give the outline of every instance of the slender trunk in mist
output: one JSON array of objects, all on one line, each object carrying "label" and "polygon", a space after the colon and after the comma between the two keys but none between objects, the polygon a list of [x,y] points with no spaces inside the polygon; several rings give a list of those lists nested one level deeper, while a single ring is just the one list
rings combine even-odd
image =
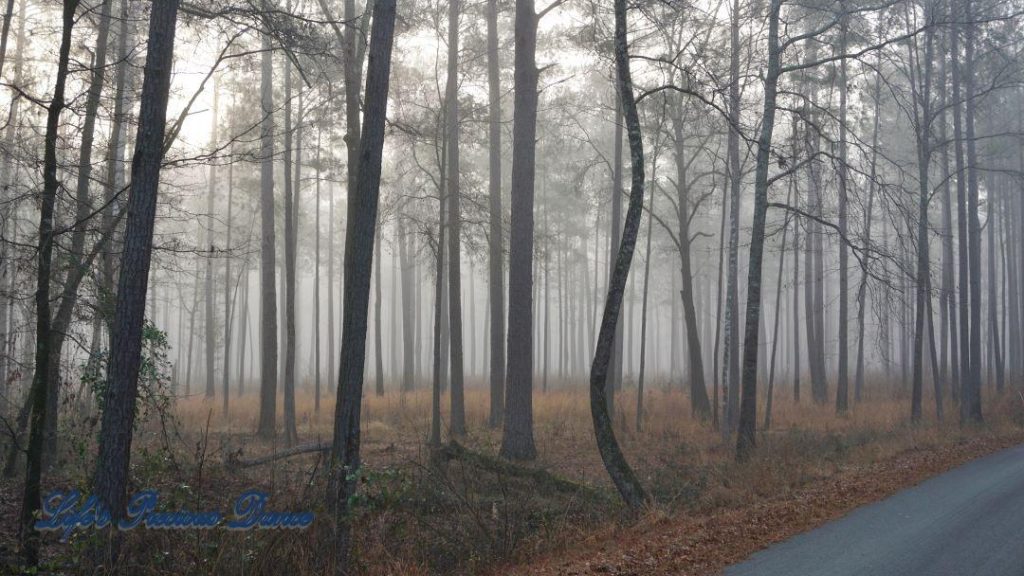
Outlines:
[{"label": "slender trunk in mist", "polygon": [[381,226],[379,221],[376,227],[375,251],[374,258],[375,262],[374,281],[374,340],[375,362],[375,394],[379,397],[384,395],[384,378],[382,344],[381,321],[382,314],[381,265],[382,256],[381,233]]},{"label": "slender trunk in mist", "polygon": [[[698,318],[695,306],[691,257],[691,245],[689,191],[687,168],[688,164],[685,154],[682,118],[678,114],[672,118],[672,126],[675,143],[675,154],[678,215],[678,240],[679,244],[681,288],[680,293],[686,325],[687,346],[689,362],[691,413],[703,420],[710,416],[711,408],[707,393]],[[678,351],[673,348],[673,358]]]},{"label": "slender trunk in mist", "polygon": [[[546,393],[548,389],[548,382],[550,371],[551,337],[550,320],[550,256],[551,250],[550,237],[546,236],[543,248],[542,270],[543,276],[543,312],[542,353],[542,392]],[[543,224],[545,232],[549,232],[548,221],[548,209],[541,209],[544,216]]]},{"label": "slender trunk in mist", "polygon": [[122,517],[126,503],[130,455],[140,366],[145,307],[150,268],[160,172],[164,151],[164,139],[178,7],[178,0],[154,3],[151,11],[137,135],[131,173],[131,191],[128,199],[126,224],[118,285],[118,297],[111,343],[111,353],[99,441],[99,451],[94,481],[94,492],[116,523]]},{"label": "slender trunk in mist", "polygon": [[[723,285],[722,281],[725,264],[725,234],[729,200],[728,188],[729,184],[727,181],[723,187],[721,216],[718,237],[721,241],[719,243],[717,281],[715,285],[716,295],[716,319],[722,319],[723,301]],[[722,357],[720,351],[723,322],[719,320],[715,322],[715,330],[713,356],[713,386],[712,409],[712,423],[714,428],[718,429],[720,425],[719,416],[721,403],[719,389],[720,385],[719,374],[719,361]]]},{"label": "slender trunk in mist", "polygon": [[971,370],[967,379],[969,383],[962,396],[962,403],[967,406],[967,420],[976,423],[982,422],[981,395],[981,336],[984,329],[981,320],[981,234],[979,214],[979,200],[978,167],[975,132],[975,113],[976,103],[974,62],[976,25],[973,21],[973,0],[965,0],[965,19],[966,23],[964,77],[964,128],[966,143],[968,255],[968,266],[970,297],[970,326],[969,349]]},{"label": "slender trunk in mist", "polygon": [[185,395],[187,397],[191,395],[191,379],[193,364],[193,354],[195,339],[195,321],[199,303],[199,288],[200,282],[199,263],[198,258],[194,258],[196,261],[196,265],[193,283],[193,294],[192,305],[189,313],[188,350],[186,364]]},{"label": "slender trunk in mist", "polygon": [[273,67],[271,37],[265,32],[261,37],[261,93],[260,156],[261,161],[260,180],[261,241],[260,292],[261,314],[260,341],[260,402],[258,434],[265,439],[273,438],[276,434],[277,372],[278,357],[277,346],[277,300],[275,259],[276,253],[274,179]]},{"label": "slender trunk in mist", "polygon": [[[865,220],[863,237],[861,241],[865,249],[860,281],[857,294],[857,353],[855,369],[854,394],[855,403],[861,401],[863,393],[865,374],[865,325],[867,284],[869,277],[871,234],[876,186],[879,135],[881,106],[881,92],[882,78],[880,72],[876,72],[873,92],[874,114],[871,142],[871,152],[868,179],[868,197],[864,215]],[[880,66],[882,56],[880,52],[877,59]]]},{"label": "slender trunk in mist", "polygon": [[[646,236],[645,259],[642,299],[640,337],[640,351],[637,392],[636,425],[637,432],[642,432],[645,368],[646,370],[647,322],[648,304],[652,238],[653,217],[649,217]],[[654,191],[651,191],[648,209],[649,214],[654,214]],[[652,165],[652,181],[656,181],[656,161]]]},{"label": "slender trunk in mist", "polygon": [[[205,261],[205,357],[206,377],[205,398],[214,398],[215,390],[215,358],[216,322],[214,295],[214,268],[215,250],[213,238],[214,215],[214,202],[217,188],[215,163],[211,163],[209,170],[206,212],[206,226],[205,233],[207,254]],[[219,86],[215,79],[213,94],[213,110],[211,122],[211,148],[215,149],[217,144],[218,130]]]},{"label": "slender trunk in mist", "polygon": [[725,318],[725,339],[726,343],[723,385],[725,389],[725,425],[722,429],[723,437],[727,437],[735,430],[738,423],[740,372],[738,274],[741,178],[742,178],[739,148],[740,96],[739,86],[740,28],[740,0],[733,0],[730,27],[730,72],[728,109],[729,125],[727,140],[728,176],[730,191],[730,201],[727,288]]},{"label": "slender trunk in mist", "polygon": [[[623,125],[621,96],[617,95],[616,110],[614,118],[615,126],[614,134],[613,179],[611,190],[611,209],[609,235],[608,260],[608,276],[610,284],[616,262],[615,256],[619,251],[622,233],[622,199],[625,193],[622,188],[623,140]],[[606,382],[607,389],[605,396],[608,406],[608,413],[614,418],[615,392],[621,388],[623,369],[623,317],[620,309],[620,316],[617,321],[614,345],[610,368],[610,376]]]},{"label": "slender trunk in mist", "polygon": [[442,341],[442,326],[445,315],[443,306],[444,292],[444,274],[445,248],[444,237],[445,211],[444,199],[442,194],[439,201],[437,242],[435,248],[436,252],[434,314],[432,345],[433,353],[432,376],[431,430],[428,442],[431,449],[438,450],[441,445],[441,398],[443,385],[442,381],[443,377],[442,370],[444,359]]},{"label": "slender trunk in mist", "polygon": [[66,272],[61,293],[61,303],[57,313],[52,320],[53,338],[50,344],[50,361],[53,365],[49,373],[45,428],[46,438],[44,453],[45,458],[53,457],[57,450],[57,424],[60,407],[60,367],[64,343],[73,321],[73,312],[77,301],[79,281],[74,280],[77,271],[86,257],[87,221],[93,209],[89,192],[92,175],[92,157],[97,115],[105,81],[106,63],[111,17],[112,0],[105,0],[101,6],[94,60],[85,105],[85,113],[78,158],[78,175],[76,184],[74,221]]},{"label": "slender trunk in mist", "polygon": [[597,348],[591,370],[590,393],[590,406],[596,439],[603,463],[621,497],[631,509],[639,509],[650,500],[623,454],[616,439],[612,419],[606,399],[608,370],[618,332],[617,327],[621,318],[621,305],[642,217],[642,206],[644,198],[644,156],[640,122],[634,95],[628,54],[626,0],[614,0],[615,22],[615,52],[617,88],[625,122],[627,126],[631,161],[631,183],[628,209],[614,268],[611,273],[605,308],[602,317]]},{"label": "slender trunk in mist", "polygon": [[[839,90],[840,108],[839,112],[838,205],[838,225],[840,237],[839,250],[839,281],[838,358],[836,412],[841,415],[848,411],[849,403],[849,379],[848,375],[849,337],[847,323],[849,316],[848,307],[849,277],[848,279],[849,256],[846,241],[848,237],[848,154],[847,150],[848,94],[847,58],[842,58],[839,63]],[[849,25],[848,18],[844,16],[840,24],[840,54],[845,54]]]},{"label": "slender trunk in mist", "polygon": [[321,341],[320,310],[321,306],[320,289],[321,241],[321,224],[320,220],[321,204],[321,131],[318,127],[317,136],[315,174],[315,247],[314,280],[314,316],[313,320],[314,348],[314,412],[319,415],[321,396]]},{"label": "slender trunk in mist", "polygon": [[515,47],[513,145],[510,236],[506,398],[501,454],[505,458],[517,460],[533,460],[536,456],[533,433],[533,303],[534,199],[537,107],[538,101],[536,56],[537,15],[534,8],[534,0],[515,0]]},{"label": "slender trunk in mist", "polygon": [[931,89],[933,34],[930,27],[925,34],[925,51],[923,63],[918,53],[916,39],[908,45],[914,120],[916,130],[919,190],[916,240],[917,244],[917,253],[915,321],[913,348],[913,362],[911,420],[915,423],[920,421],[922,413],[923,376],[923,349],[926,315],[930,316],[930,295],[928,291],[930,270],[928,227],[928,210],[931,191],[929,187],[929,168],[931,153],[930,131],[932,118],[931,105]]},{"label": "slender trunk in mist", "polygon": [[[783,227],[779,253],[774,311],[774,317],[772,337],[772,346],[770,356],[770,364],[767,389],[764,422],[763,426],[766,431],[771,428],[776,359],[779,340],[779,327],[782,314],[782,283],[785,261],[787,235],[789,226],[790,218],[787,214],[783,223]],[[795,184],[791,179],[787,199],[787,205],[791,205]],[[794,260],[798,260],[798,253],[793,251]]]},{"label": "slender trunk in mist", "polygon": [[402,334],[403,356],[403,371],[401,389],[402,393],[411,391],[414,385],[415,355],[414,347],[415,325],[414,316],[416,312],[414,294],[414,282],[409,245],[411,241],[409,233],[405,228],[406,219],[399,215],[397,239],[399,251],[399,260],[402,296]]},{"label": "slender trunk in mist", "polygon": [[451,384],[450,399],[451,403],[450,428],[452,436],[461,436],[466,432],[464,398],[464,356],[462,326],[461,263],[460,155],[458,85],[459,18],[461,7],[461,0],[450,0],[448,11],[448,74],[446,90],[447,155],[448,249],[448,288]]},{"label": "slender trunk in mist", "polygon": [[63,4],[61,38],[53,94],[47,110],[43,165],[43,187],[40,194],[40,215],[38,239],[35,300],[36,314],[36,336],[34,374],[30,388],[31,424],[26,456],[27,462],[19,522],[19,542],[24,560],[30,566],[37,566],[39,559],[40,536],[34,525],[41,503],[41,479],[48,390],[52,365],[50,359],[51,321],[50,288],[54,242],[54,217],[57,194],[61,184],[58,178],[57,142],[60,129],[60,116],[66,105],[65,96],[75,15],[79,0],[65,0]]},{"label": "slender trunk in mist", "polygon": [[240,271],[242,286],[242,295],[241,314],[239,330],[238,385],[237,391],[239,398],[245,393],[246,371],[247,366],[246,361],[247,346],[251,342],[249,338],[249,314],[250,308],[249,293],[250,285],[249,262],[247,258],[242,265],[242,270]]},{"label": "slender trunk in mist", "polygon": [[[292,72],[290,61],[286,61],[284,69],[284,121],[283,148],[284,172],[283,176],[284,190],[284,275],[283,297],[285,331],[284,338],[283,397],[283,412],[285,445],[289,447],[297,443],[297,435],[295,411],[296,315],[295,309],[296,275],[296,234],[295,223],[296,203],[293,173]],[[287,10],[291,11],[290,1]]]},{"label": "slender trunk in mist", "polygon": [[357,186],[349,193],[345,256],[345,276],[341,357],[327,499],[335,521],[334,573],[346,575],[352,573],[351,548],[350,501],[356,490],[360,466],[360,422],[362,390],[365,367],[366,336],[371,269],[374,245],[374,230],[377,222],[381,168],[396,8],[396,0],[376,0],[374,4],[365,93],[366,101],[362,138],[360,142]]},{"label": "slender trunk in mist", "polygon": [[237,288],[233,291],[231,287],[232,283],[231,268],[232,228],[234,180],[233,162],[229,167],[226,215],[226,230],[224,268],[224,304],[225,308],[224,321],[224,352],[222,382],[222,408],[224,416],[228,415],[229,401],[232,324],[235,307]]},{"label": "slender trunk in mist", "polygon": [[996,192],[991,186],[988,190],[987,207],[987,223],[988,263],[987,267],[988,285],[988,310],[990,329],[990,340],[989,344],[993,350],[996,381],[996,390],[1002,392],[1004,385],[1004,372],[1002,347],[999,325],[998,294],[997,276],[996,272],[997,266],[997,251],[995,229],[998,220],[994,213]]},{"label": "slender trunk in mist", "polygon": [[771,0],[768,16],[768,61],[764,84],[764,100],[761,127],[757,145],[754,206],[748,270],[748,282],[743,355],[742,394],[739,418],[737,446],[737,459],[743,460],[749,457],[756,445],[756,401],[759,327],[760,321],[762,267],[769,182],[768,174],[776,108],[776,97],[780,73],[779,18],[782,0]]},{"label": "slender trunk in mist", "polygon": [[327,388],[328,392],[333,392],[336,379],[336,369],[337,364],[335,348],[335,294],[334,283],[335,275],[334,271],[335,255],[335,233],[334,224],[335,220],[334,201],[334,186],[328,183],[328,210],[327,259],[328,263],[327,270],[327,336],[328,358]]},{"label": "slender trunk in mist", "polygon": [[504,413],[505,363],[504,259],[503,214],[501,190],[501,100],[499,43],[497,30],[498,0],[487,0],[487,13],[488,126],[488,154],[489,246],[488,274],[489,278],[489,312],[490,320],[489,345],[490,365],[489,369],[490,399],[489,426],[495,428],[499,426]]}]

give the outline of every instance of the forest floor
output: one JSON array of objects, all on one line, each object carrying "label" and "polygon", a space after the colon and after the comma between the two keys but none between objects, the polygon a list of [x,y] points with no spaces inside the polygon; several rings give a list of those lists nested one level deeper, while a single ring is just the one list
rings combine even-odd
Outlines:
[{"label": "forest floor", "polygon": [[[986,424],[962,430],[954,416],[940,423],[931,418],[916,426],[909,425],[909,400],[876,390],[844,417],[835,417],[834,408],[776,398],[773,429],[760,434],[758,455],[744,465],[733,462],[733,446],[707,424],[691,418],[687,396],[657,384],[649,389],[642,432],[635,425],[635,390],[626,389],[617,397],[617,432],[625,453],[657,504],[637,518],[624,511],[607,479],[593,437],[584,389],[538,392],[535,402],[536,463],[512,466],[496,457],[501,433],[486,426],[487,394],[480,385],[467,390],[467,436],[437,457],[428,451],[430,391],[376,396],[368,389],[363,417],[363,467],[354,520],[357,558],[363,574],[709,574],[764,547],[976,457],[1024,441],[1024,402],[1018,394],[985,395]],[[238,462],[279,451],[283,446],[253,439],[258,403],[255,393],[232,399],[228,417],[222,415],[221,400],[193,397],[179,401],[170,420],[151,417],[136,433],[131,490],[156,489],[167,509],[228,510],[235,497],[253,487],[269,492],[271,510],[312,510],[318,515],[312,531],[133,531],[127,534],[127,563],[133,574],[321,574],[330,560],[330,522],[324,504],[324,460],[315,453],[242,468]],[[95,420],[68,415],[59,459],[45,480],[46,488],[86,488],[93,471]],[[330,440],[334,403],[326,399],[317,413],[306,389],[297,398],[298,432],[302,443]],[[0,559],[13,553],[21,480],[0,482]],[[47,536],[44,551],[50,569],[74,573],[85,532],[65,544]]]}]

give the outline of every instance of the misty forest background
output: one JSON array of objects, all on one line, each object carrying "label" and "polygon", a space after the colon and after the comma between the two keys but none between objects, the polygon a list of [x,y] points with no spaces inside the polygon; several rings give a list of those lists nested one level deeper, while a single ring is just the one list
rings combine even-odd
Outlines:
[{"label": "misty forest background", "polygon": [[[213,450],[224,460],[222,485],[268,482],[293,503],[322,510],[313,541],[292,540],[304,553],[288,557],[224,535],[217,546],[244,546],[251,570],[281,562],[342,573],[380,571],[387,543],[407,537],[390,514],[420,518],[420,534],[465,522],[489,545],[451,534],[442,545],[428,539],[392,569],[466,570],[544,550],[543,535],[566,525],[586,528],[670,501],[724,501],[707,487],[755,467],[831,447],[815,438],[867,444],[971,434],[1024,418],[1024,213],[1024,40],[1018,28],[1024,6],[1015,0],[614,0],[507,1],[355,0],[4,0],[0,54],[0,443],[15,529],[4,546],[26,564],[69,562],[67,552],[32,528],[44,489],[73,483],[96,493],[117,518],[134,488],[165,483],[199,504],[219,487],[188,487]],[[174,538],[110,534],[69,557],[110,567],[134,555],[123,538]],[[521,483],[547,502],[524,506],[522,524],[503,518],[517,504],[481,485],[487,474]],[[584,491],[559,524],[548,517],[570,485]],[[480,471],[455,479],[439,471],[454,462]],[[448,560],[430,559],[430,547],[456,546]],[[198,563],[214,551],[176,549]]]}]

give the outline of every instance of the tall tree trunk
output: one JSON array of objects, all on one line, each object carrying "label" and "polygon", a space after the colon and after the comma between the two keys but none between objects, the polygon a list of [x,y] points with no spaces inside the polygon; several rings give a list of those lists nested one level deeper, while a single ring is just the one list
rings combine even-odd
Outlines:
[{"label": "tall tree trunk", "polygon": [[[848,363],[849,347],[847,322],[849,317],[848,308],[849,281],[848,276],[849,259],[848,248],[845,240],[848,236],[848,173],[847,158],[848,85],[847,58],[842,58],[839,63],[839,88],[840,108],[839,112],[838,205],[838,224],[840,236],[839,249],[839,279],[838,360],[836,410],[839,415],[845,413],[849,406],[849,390]],[[845,54],[849,27],[848,18],[844,16],[840,24],[840,54]]]},{"label": "tall tree trunk", "polygon": [[737,442],[737,459],[742,460],[750,456],[756,444],[756,403],[759,325],[760,317],[762,269],[768,189],[768,173],[776,107],[776,97],[780,73],[779,16],[782,0],[771,0],[768,16],[768,61],[764,84],[764,100],[760,134],[758,138],[755,179],[755,195],[748,270],[748,280],[743,357],[742,389]]},{"label": "tall tree trunk", "polygon": [[327,345],[328,349],[327,392],[333,392],[336,381],[336,371],[337,361],[335,343],[335,290],[334,285],[335,275],[334,271],[335,257],[335,233],[334,188],[329,182],[328,187],[328,203],[327,266]]},{"label": "tall tree trunk", "polygon": [[[209,178],[207,196],[207,208],[205,237],[207,249],[205,279],[205,354],[206,382],[205,395],[207,399],[215,397],[215,360],[216,320],[214,296],[214,269],[215,251],[213,235],[215,197],[217,188],[215,163],[211,163],[209,170]],[[215,149],[217,145],[218,131],[218,109],[219,91],[217,82],[214,83],[213,111],[211,125],[211,149]]]},{"label": "tall tree trunk", "polygon": [[533,434],[532,392],[533,388],[533,280],[532,273],[534,242],[534,198],[538,72],[536,65],[537,14],[534,9],[534,0],[515,0],[515,43],[513,152],[511,186],[511,203],[507,353],[508,368],[506,382],[505,422],[500,455],[508,459],[533,460],[536,456]]},{"label": "tall tree trunk", "polygon": [[[653,222],[654,218],[649,216],[646,237],[645,258],[642,299],[640,337],[640,352],[637,388],[636,431],[641,433],[643,418],[644,383],[646,364],[647,328],[647,322],[649,287]],[[648,205],[648,214],[654,214],[654,191],[652,190]],[[657,164],[655,160],[652,164],[652,180],[655,180]],[[672,302],[676,301],[673,295]]]},{"label": "tall tree trunk", "polygon": [[322,370],[321,357],[321,332],[320,317],[321,313],[320,280],[321,252],[321,225],[320,221],[321,203],[321,129],[318,128],[317,133],[315,179],[315,254],[314,277],[314,316],[313,320],[314,330],[314,362],[313,366],[314,374],[314,413],[319,415],[321,396],[321,374]]},{"label": "tall tree trunk", "polygon": [[[608,262],[608,276],[610,284],[616,262],[615,254],[618,254],[622,235],[622,200],[624,193],[622,188],[623,140],[623,125],[621,96],[617,94],[616,110],[614,118],[615,126],[614,134],[613,173],[613,180],[611,188],[611,211],[609,235]],[[616,329],[614,345],[610,368],[610,376],[606,382],[607,389],[605,395],[608,406],[608,412],[613,418],[615,413],[615,392],[621,388],[623,369],[623,317],[620,309],[620,316],[616,323]]]},{"label": "tall tree trunk", "polygon": [[46,128],[44,139],[43,186],[40,197],[40,215],[38,241],[35,302],[36,312],[36,340],[33,378],[30,390],[31,422],[27,453],[26,473],[19,522],[19,542],[24,560],[30,566],[37,566],[39,559],[40,537],[34,526],[41,502],[41,478],[48,393],[51,366],[51,307],[50,300],[53,250],[54,246],[54,218],[56,199],[60,184],[58,174],[57,141],[60,129],[60,116],[66,106],[65,97],[73,29],[78,0],[65,0],[63,4],[61,39],[53,94],[47,111]]},{"label": "tall tree trunk", "polygon": [[[867,284],[869,277],[871,234],[877,173],[877,167],[881,105],[881,91],[882,79],[880,70],[876,71],[873,91],[874,115],[872,132],[870,164],[868,178],[868,199],[864,214],[865,220],[863,237],[861,241],[865,248],[864,260],[857,295],[857,353],[855,370],[854,397],[855,402],[860,402],[862,398],[865,378],[865,325]],[[880,65],[882,56],[879,52],[877,65]]]},{"label": "tall tree trunk", "polygon": [[375,0],[373,8],[372,25],[365,93],[366,106],[360,144],[357,186],[349,193],[345,253],[345,276],[341,356],[327,501],[335,519],[335,546],[334,573],[348,575],[355,569],[351,564],[350,501],[356,490],[360,466],[360,418],[365,358],[370,280],[374,243],[374,231],[378,218],[379,190],[396,7],[396,0]]},{"label": "tall tree trunk", "polygon": [[382,251],[380,227],[379,221],[376,228],[375,252],[374,257],[375,261],[374,282],[374,339],[375,361],[375,394],[379,397],[384,395],[384,376],[382,342],[382,334],[381,269]]},{"label": "tall tree trunk", "polygon": [[[779,340],[779,327],[782,314],[782,281],[785,262],[786,242],[789,224],[789,215],[787,214],[783,224],[782,238],[780,244],[774,311],[774,316],[768,385],[766,393],[766,400],[764,422],[764,429],[768,430],[771,426],[771,422],[773,402],[776,358]],[[790,187],[787,197],[787,205],[791,205],[795,183],[791,180]],[[798,253],[794,251],[794,260],[798,260]]]},{"label": "tall tree trunk", "polygon": [[499,426],[504,413],[505,363],[504,256],[503,217],[501,190],[501,100],[499,43],[497,30],[498,0],[487,0],[487,27],[488,109],[489,235],[489,252],[488,273],[489,277],[490,353],[489,379],[490,385],[490,401],[489,426],[495,428]]},{"label": "tall tree trunk", "polygon": [[590,395],[590,407],[597,443],[604,465],[619,493],[628,506],[636,510],[648,503],[648,497],[622,453],[615,436],[612,420],[604,395],[607,389],[608,369],[613,353],[612,347],[618,334],[617,326],[621,318],[621,305],[641,222],[644,191],[644,156],[640,122],[634,95],[628,54],[626,0],[614,0],[615,22],[615,57],[619,98],[627,126],[631,161],[631,182],[629,203],[615,266],[612,272],[596,350],[591,370]]},{"label": "tall tree trunk", "polygon": [[[911,86],[914,106],[913,110],[917,144],[919,192],[917,232],[917,253],[916,292],[911,420],[916,423],[920,421],[922,412],[923,374],[923,347],[926,316],[930,316],[930,295],[928,290],[930,270],[928,227],[928,210],[930,193],[928,173],[931,155],[930,133],[932,116],[931,107],[931,85],[933,34],[930,28],[925,34],[924,63],[918,54],[916,39],[908,45],[910,61]],[[926,12],[925,18],[930,20],[930,13]]]},{"label": "tall tree trunk", "polygon": [[99,452],[94,483],[94,492],[116,523],[124,513],[141,356],[145,305],[149,276],[160,172],[164,151],[164,138],[178,6],[179,0],[168,0],[153,5],[150,15],[149,34],[139,116],[139,126],[135,144],[123,250],[118,285],[118,298],[111,344],[111,354],[99,442]]},{"label": "tall tree trunk", "polygon": [[730,189],[730,203],[727,287],[725,319],[725,336],[726,344],[724,368],[726,375],[723,379],[725,390],[725,425],[722,429],[723,437],[727,437],[735,430],[738,423],[740,368],[738,278],[740,199],[742,177],[739,150],[740,102],[739,81],[739,54],[740,0],[733,0],[730,27],[730,38],[729,129],[727,139],[728,177]]},{"label": "tall tree trunk", "polygon": [[460,163],[458,83],[459,19],[461,7],[460,0],[450,0],[448,12],[448,75],[446,91],[447,152],[448,216],[448,290],[450,345],[451,392],[450,396],[451,406],[450,422],[451,434],[461,436],[466,432],[464,398],[464,357],[462,324],[461,263]]},{"label": "tall tree trunk", "polygon": [[227,417],[229,405],[231,349],[232,325],[235,307],[235,298],[232,294],[237,294],[237,283],[234,292],[232,288],[231,264],[232,242],[232,220],[234,176],[234,163],[229,166],[227,201],[225,226],[226,230],[224,268],[224,304],[225,308],[224,321],[224,353],[222,383],[222,406],[223,414]]},{"label": "tall tree trunk", "polygon": [[78,159],[79,165],[76,185],[74,222],[70,245],[68,270],[64,279],[60,308],[53,319],[54,338],[50,345],[50,361],[53,365],[49,373],[46,418],[46,440],[44,451],[46,457],[55,456],[57,448],[57,427],[60,405],[60,365],[65,337],[73,320],[72,315],[78,295],[78,282],[72,280],[86,256],[87,220],[93,209],[89,191],[92,174],[92,157],[97,116],[105,80],[106,65],[112,0],[104,0],[101,7],[92,73],[86,98],[85,113]]},{"label": "tall tree trunk", "polygon": [[[707,393],[698,320],[695,306],[691,257],[689,190],[687,170],[688,163],[685,157],[684,140],[681,116],[677,115],[672,118],[672,126],[675,143],[675,154],[678,215],[678,239],[680,246],[680,274],[682,286],[680,292],[686,326],[687,347],[689,362],[691,413],[705,421],[710,416],[711,408]],[[679,349],[673,348],[673,359]]]},{"label": "tall tree trunk", "polygon": [[981,397],[981,336],[984,328],[981,322],[981,233],[979,215],[979,199],[978,170],[975,131],[975,114],[976,102],[974,61],[976,25],[973,21],[973,0],[965,0],[965,11],[966,33],[965,37],[964,92],[965,112],[964,116],[966,145],[968,254],[970,301],[970,327],[969,352],[971,360],[970,385],[963,395],[962,400],[968,407],[968,420],[978,423],[982,421]]},{"label": "tall tree trunk", "polygon": [[409,246],[411,239],[408,232],[405,228],[406,219],[400,214],[398,224],[398,237],[401,286],[402,290],[402,334],[403,356],[403,370],[401,392],[408,392],[413,389],[415,375],[414,340],[415,324],[414,315],[416,311],[415,306],[413,273]]},{"label": "tall tree trunk", "polygon": [[[295,215],[296,211],[295,188],[293,179],[293,154],[292,91],[292,71],[290,61],[286,60],[284,68],[284,119],[283,148],[284,172],[283,176],[284,190],[284,284],[282,288],[284,300],[284,325],[283,410],[285,445],[291,448],[297,441],[295,406],[296,318],[295,306],[296,274]],[[291,13],[291,1],[287,5],[287,11]]]},{"label": "tall tree trunk", "polygon": [[[260,271],[261,301],[260,354],[260,402],[258,434],[265,439],[275,438],[276,432],[277,381],[278,352],[277,347],[277,300],[275,259],[276,255],[274,180],[273,68],[271,39],[268,32],[261,36],[262,61],[261,66],[261,111],[263,115],[260,126],[260,160],[261,264]],[[266,0],[262,4],[267,7]]]}]

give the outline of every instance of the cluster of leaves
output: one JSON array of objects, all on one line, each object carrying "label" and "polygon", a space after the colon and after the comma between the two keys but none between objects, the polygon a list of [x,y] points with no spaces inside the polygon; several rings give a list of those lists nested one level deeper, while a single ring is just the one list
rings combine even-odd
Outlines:
[{"label": "cluster of leaves", "polygon": [[[141,360],[138,383],[138,400],[135,405],[136,414],[135,423],[137,427],[155,415],[162,417],[170,412],[174,397],[171,361],[168,357],[170,346],[166,332],[162,331],[151,320],[146,320],[143,327]],[[95,397],[99,411],[103,410],[108,381],[106,376],[109,357],[109,350],[101,350],[92,355],[82,367],[82,381]]]}]

